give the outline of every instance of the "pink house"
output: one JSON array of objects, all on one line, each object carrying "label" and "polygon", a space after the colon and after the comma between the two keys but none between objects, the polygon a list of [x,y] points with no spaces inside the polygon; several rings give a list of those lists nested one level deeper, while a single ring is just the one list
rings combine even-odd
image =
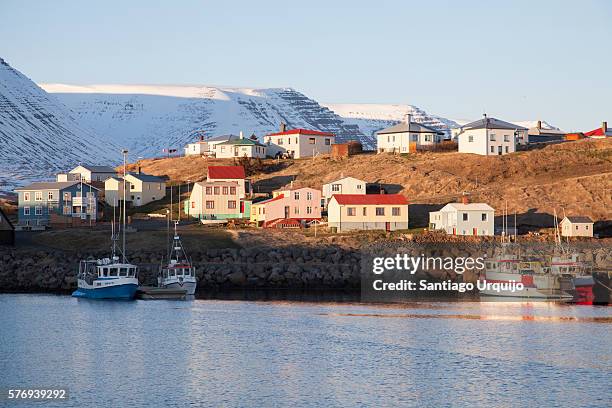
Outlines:
[{"label": "pink house", "polygon": [[270,227],[286,226],[289,227],[299,227],[302,221],[319,220],[321,217],[321,191],[312,188],[305,187],[301,188],[291,188],[278,190],[273,192],[273,198],[257,203],[252,204],[251,209],[251,221],[255,223],[259,226]]}]

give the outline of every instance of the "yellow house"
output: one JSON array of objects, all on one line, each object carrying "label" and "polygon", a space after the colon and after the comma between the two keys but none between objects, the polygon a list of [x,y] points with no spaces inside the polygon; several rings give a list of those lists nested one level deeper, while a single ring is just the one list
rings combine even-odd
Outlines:
[{"label": "yellow house", "polygon": [[158,177],[141,173],[129,173],[125,176],[125,180],[130,183],[129,185],[130,189],[128,195],[128,201],[132,202],[133,206],[141,206],[153,201],[159,200],[165,197],[166,193],[166,185],[164,180]]},{"label": "yellow house", "polygon": [[408,229],[408,202],[405,197],[399,194],[337,194],[333,195],[328,205],[328,225],[337,232],[341,232],[353,230],[384,230],[389,231],[403,229]]}]

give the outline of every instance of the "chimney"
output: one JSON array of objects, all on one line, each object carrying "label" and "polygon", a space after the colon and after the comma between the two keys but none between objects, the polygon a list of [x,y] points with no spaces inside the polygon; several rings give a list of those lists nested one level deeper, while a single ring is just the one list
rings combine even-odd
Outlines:
[{"label": "chimney", "polygon": [[240,139],[243,139],[243,131],[240,131],[239,136]]},{"label": "chimney", "polygon": [[204,141],[204,135],[200,135],[200,139],[198,140],[203,141]]},{"label": "chimney", "polygon": [[407,115],[406,113],[406,123],[409,125],[411,122],[412,116],[409,112]]},{"label": "chimney", "polygon": [[469,193],[463,192],[461,198],[461,203],[464,204],[469,204]]},{"label": "chimney", "polygon": [[604,134],[604,136],[607,131],[607,121],[603,121],[602,124],[602,129]]},{"label": "chimney", "polygon": [[542,128],[542,124],[541,120],[538,120],[537,123],[537,129],[541,129]]},{"label": "chimney", "polygon": [[137,168],[137,174],[141,174],[141,167],[140,164]]},{"label": "chimney", "polygon": [[281,122],[280,125],[280,132],[285,132],[286,130],[286,124],[283,122]]}]

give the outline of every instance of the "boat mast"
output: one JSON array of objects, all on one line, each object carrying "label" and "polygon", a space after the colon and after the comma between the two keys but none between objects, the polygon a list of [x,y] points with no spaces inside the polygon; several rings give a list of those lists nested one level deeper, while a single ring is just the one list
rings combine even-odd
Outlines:
[{"label": "boat mast", "polygon": [[124,166],[123,171],[124,169],[123,180],[123,218],[122,222],[123,226],[122,237],[122,247],[123,263],[126,264],[126,230],[125,232],[126,226],[126,199],[127,195],[126,188],[127,163],[128,150],[125,149],[122,151],[124,159]]}]

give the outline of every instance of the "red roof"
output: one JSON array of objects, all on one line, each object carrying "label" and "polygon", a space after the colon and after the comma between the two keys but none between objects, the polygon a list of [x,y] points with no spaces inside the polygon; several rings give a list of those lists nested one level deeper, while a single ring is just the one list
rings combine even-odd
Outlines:
[{"label": "red roof", "polygon": [[407,199],[402,194],[335,194],[333,196],[339,204],[344,205],[390,205],[394,204],[399,205],[407,205],[408,203]]},{"label": "red roof", "polygon": [[208,179],[245,179],[245,172],[243,166],[208,166]]},{"label": "red roof", "polygon": [[332,133],[328,132],[323,132],[314,130],[310,130],[301,128],[296,128],[298,129],[293,129],[282,132],[268,134],[267,136],[285,135],[298,134],[310,135],[327,136],[336,136]]},{"label": "red roof", "polygon": [[606,134],[604,132],[602,127],[601,127],[585,133],[583,134],[586,136],[605,136]]},{"label": "red roof", "polygon": [[284,198],[284,196],[283,194],[279,194],[279,195],[273,198],[258,202],[252,204],[255,205],[262,204],[266,204],[275,201],[280,200]]}]

